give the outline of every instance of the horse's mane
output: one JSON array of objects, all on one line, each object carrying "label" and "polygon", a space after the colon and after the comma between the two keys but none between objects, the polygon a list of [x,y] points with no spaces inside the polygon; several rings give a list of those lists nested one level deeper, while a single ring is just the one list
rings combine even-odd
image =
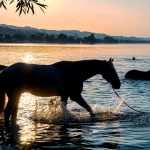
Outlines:
[{"label": "horse's mane", "polygon": [[90,65],[95,66],[106,63],[108,61],[104,60],[100,60],[95,59],[91,60],[87,60],[73,61],[61,61],[54,64],[55,65],[63,65],[64,66],[69,65],[82,66],[80,67],[84,66],[82,65],[90,67]]}]

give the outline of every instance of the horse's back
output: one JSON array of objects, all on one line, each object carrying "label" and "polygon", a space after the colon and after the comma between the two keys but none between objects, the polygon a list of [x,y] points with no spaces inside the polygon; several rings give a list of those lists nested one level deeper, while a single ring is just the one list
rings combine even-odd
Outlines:
[{"label": "horse's back", "polygon": [[23,76],[28,73],[31,68],[32,67],[28,64],[19,62],[20,63],[16,63],[8,67],[3,70],[2,75],[9,77],[10,77],[17,76],[15,77]]},{"label": "horse's back", "polygon": [[29,67],[31,66],[25,63],[16,63],[4,69],[1,74],[0,77],[5,84],[5,86],[13,87],[21,85],[22,81],[25,80],[26,76],[28,73],[31,67]]},{"label": "horse's back", "polygon": [[150,71],[144,72],[146,71],[135,70],[131,70],[129,71],[125,74],[125,78],[129,79],[133,79],[144,80],[150,80]]},{"label": "horse's back", "polygon": [[16,63],[12,65],[3,70],[3,71],[1,74],[1,78],[3,82],[5,85],[6,89],[16,89],[20,88],[26,91],[30,91],[34,93],[38,93],[37,91],[45,93],[44,92],[44,90],[48,92],[53,89],[54,90],[58,90],[58,89],[61,85],[62,80],[59,72],[57,68],[52,65],[42,65],[32,64],[20,63]]},{"label": "horse's back", "polygon": [[[48,80],[55,80],[55,78],[58,78],[58,70],[54,67],[51,65],[42,65],[34,64],[30,64],[19,62],[20,63],[16,63],[10,66],[3,70],[2,75],[6,77],[5,78],[13,79],[13,80],[17,79],[16,80],[20,79],[29,80],[27,81],[32,80],[47,80],[48,83]],[[53,78],[51,79],[49,78]]]}]

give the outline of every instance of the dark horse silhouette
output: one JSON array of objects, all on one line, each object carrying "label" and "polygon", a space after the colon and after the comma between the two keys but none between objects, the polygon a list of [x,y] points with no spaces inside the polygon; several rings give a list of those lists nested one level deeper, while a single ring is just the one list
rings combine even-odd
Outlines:
[{"label": "dark horse silhouette", "polygon": [[125,75],[125,78],[129,79],[140,80],[150,80],[150,70],[145,72],[146,71],[133,70],[128,71]]},{"label": "dark horse silhouette", "polygon": [[[109,61],[94,60],[72,61],[63,61],[55,63],[51,65],[42,65],[32,64],[20,63],[16,63],[8,67],[2,65],[1,68],[5,68],[0,75],[0,113],[4,112],[5,121],[9,121],[11,116],[11,120],[15,121],[17,116],[18,102],[20,97],[23,92],[28,92],[34,95],[46,97],[44,96],[61,96],[61,100],[66,107],[67,103],[67,100],[70,96],[70,99],[76,102],[81,106],[85,108],[90,114],[92,116],[94,115],[92,110],[90,106],[86,102],[81,95],[83,87],[83,82],[89,78],[97,74],[102,74],[103,78],[107,80],[111,84],[114,89],[119,89],[121,84],[118,76],[113,64],[113,59],[112,61],[111,57]],[[8,102],[6,106],[5,110],[4,110],[5,96],[5,92],[8,97]]]}]

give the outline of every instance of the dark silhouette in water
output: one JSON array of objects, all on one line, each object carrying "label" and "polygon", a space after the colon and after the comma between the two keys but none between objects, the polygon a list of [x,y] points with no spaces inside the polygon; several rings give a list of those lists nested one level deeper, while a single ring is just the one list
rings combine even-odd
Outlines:
[{"label": "dark silhouette in water", "polygon": [[[5,68],[0,75],[0,113],[4,112],[5,121],[8,122],[11,115],[12,122],[16,120],[18,107],[19,98],[23,92],[28,92],[34,95],[45,97],[43,96],[61,96],[61,100],[66,107],[67,103],[68,97],[72,100],[76,102],[81,106],[85,108],[90,114],[92,116],[94,115],[92,110],[90,106],[86,102],[83,98],[81,94],[83,89],[83,82],[89,78],[97,74],[101,74],[103,77],[105,79],[111,84],[114,89],[119,89],[121,84],[118,76],[113,64],[113,60],[111,59],[108,61],[95,60],[71,61],[63,61],[55,63],[51,65],[39,65],[35,64],[17,63]],[[8,97],[8,102],[4,111],[5,96],[5,92]]]},{"label": "dark silhouette in water", "polygon": [[136,58],[134,57],[131,59],[136,60]]},{"label": "dark silhouette in water", "polygon": [[130,70],[132,71],[128,71],[125,75],[125,78],[129,79],[142,80],[150,80],[150,70],[146,72],[137,70]]}]

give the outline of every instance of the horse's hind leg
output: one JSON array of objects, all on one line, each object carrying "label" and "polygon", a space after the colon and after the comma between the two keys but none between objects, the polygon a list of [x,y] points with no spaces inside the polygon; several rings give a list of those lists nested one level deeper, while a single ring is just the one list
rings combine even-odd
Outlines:
[{"label": "horse's hind leg", "polygon": [[17,115],[18,106],[20,95],[21,94],[14,92],[16,93],[14,93],[10,95],[9,93],[8,98],[8,102],[4,111],[4,115],[6,123],[8,120],[9,122],[10,116],[11,118],[11,119],[14,123],[16,121]]},{"label": "horse's hind leg", "polygon": [[11,121],[14,122],[16,122],[17,116],[18,107],[19,103],[19,98],[21,97],[17,97],[12,101],[14,101],[14,105],[12,109],[11,117]]},{"label": "horse's hind leg", "polygon": [[13,103],[12,102],[12,98],[11,100],[9,97],[8,102],[4,111],[4,118],[5,122],[9,122],[9,119],[11,115],[12,111],[12,107]]},{"label": "horse's hind leg", "polygon": [[78,95],[70,96],[70,99],[76,102],[81,106],[87,110],[90,114],[92,116],[94,116],[93,110],[91,108],[83,98],[81,95],[81,94]]}]

